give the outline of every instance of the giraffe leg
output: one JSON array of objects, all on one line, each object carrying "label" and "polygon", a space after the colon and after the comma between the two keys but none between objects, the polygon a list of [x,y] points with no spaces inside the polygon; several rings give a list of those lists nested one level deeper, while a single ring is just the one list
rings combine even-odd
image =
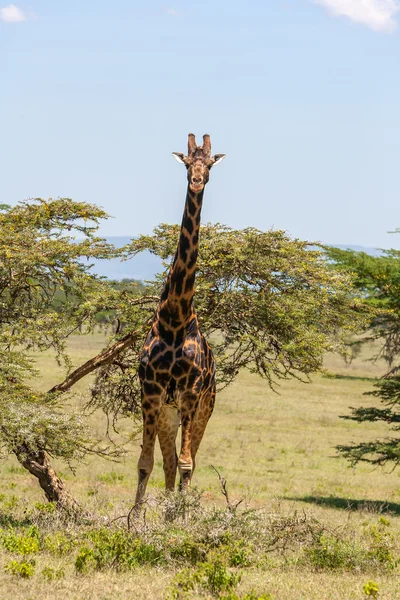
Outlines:
[{"label": "giraffe leg", "polygon": [[182,433],[181,449],[178,461],[178,465],[180,476],[180,490],[187,491],[189,487],[192,474],[193,466],[192,454],[191,449],[193,420],[195,416],[198,403],[198,397],[194,394],[183,394],[181,401],[181,411]]},{"label": "giraffe leg", "polygon": [[165,485],[167,491],[174,491],[175,485],[177,465],[176,439],[180,421],[180,414],[176,408],[163,404],[161,408],[158,423],[158,434],[159,442],[163,458],[163,466],[165,477]]},{"label": "giraffe leg", "polygon": [[215,388],[211,393],[201,399],[194,420],[192,430],[191,448],[192,462],[192,476],[195,469],[195,463],[196,455],[203,437],[207,424],[213,412],[215,401]]},{"label": "giraffe leg", "polygon": [[148,481],[154,465],[154,450],[161,404],[162,399],[162,395],[152,396],[145,396],[142,391],[143,434],[142,451],[138,463],[138,481],[135,504],[136,512],[140,511],[140,507],[145,493]]}]

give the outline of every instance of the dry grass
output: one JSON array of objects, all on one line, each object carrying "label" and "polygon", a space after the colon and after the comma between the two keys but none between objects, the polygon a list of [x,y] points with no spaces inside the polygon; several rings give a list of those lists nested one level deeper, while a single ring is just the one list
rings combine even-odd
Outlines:
[{"label": "dry grass", "polygon": [[[355,530],[375,522],[380,514],[388,513],[393,533],[400,533],[400,471],[389,474],[363,466],[353,470],[336,453],[334,447],[339,444],[373,438],[387,433],[379,424],[360,425],[338,418],[348,412],[348,407],[366,405],[374,401],[362,393],[372,387],[373,379],[383,373],[384,365],[365,362],[366,353],[347,366],[340,357],[327,356],[326,368],[337,377],[316,376],[309,385],[294,381],[283,382],[277,396],[259,378],[242,372],[235,385],[218,395],[216,407],[198,455],[198,466],[194,478],[194,486],[203,492],[203,505],[222,505],[224,501],[213,465],[226,478],[233,502],[242,498],[246,506],[274,511],[277,507],[286,514],[304,511],[333,528],[348,526]],[[60,581],[46,582],[37,574],[29,582],[2,572],[2,566],[11,558],[3,549],[0,553],[0,586],[2,598],[69,599],[163,598],[164,591],[174,575],[174,569],[141,567],[132,572],[121,574],[110,571],[81,576],[75,574],[72,563],[67,560],[39,557],[36,569],[39,574],[41,561],[56,568],[61,561],[66,575]],[[376,579],[380,585],[379,599],[400,599],[400,583],[395,574],[335,573],[318,572],[300,565],[293,564],[278,568],[246,570],[239,588],[241,594],[252,589],[258,593],[270,593],[274,600],[296,599],[337,600],[366,598],[362,588],[368,579]],[[103,513],[111,514],[132,505],[136,482],[136,465],[139,449],[139,442],[131,444],[129,457],[120,464],[91,459],[73,475],[62,465],[57,465],[74,495]],[[29,505],[44,500],[36,482],[10,458],[3,466],[0,478],[5,501],[19,503],[21,498]],[[84,338],[76,336],[70,341],[75,364],[97,353],[103,345],[102,335]],[[43,377],[39,387],[46,389],[58,381],[61,374],[49,354],[37,358]],[[149,490],[152,494],[163,487],[161,457],[158,450]],[[96,415],[91,422],[98,433],[104,432],[105,423],[101,415]],[[130,432],[129,420],[120,425],[122,432]],[[85,386],[81,383],[80,390],[84,393]]]}]

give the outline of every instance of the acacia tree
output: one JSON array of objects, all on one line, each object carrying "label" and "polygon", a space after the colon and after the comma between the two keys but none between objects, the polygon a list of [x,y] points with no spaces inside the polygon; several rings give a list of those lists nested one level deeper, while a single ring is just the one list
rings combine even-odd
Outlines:
[{"label": "acacia tree", "polygon": [[[88,331],[93,327],[96,312],[113,297],[109,286],[90,273],[90,264],[84,259],[113,257],[118,252],[102,239],[95,236],[99,220],[108,217],[99,207],[66,199],[48,200],[37,199],[30,202],[23,202],[13,208],[2,205],[0,215],[0,445],[3,455],[13,453],[24,467],[37,477],[48,499],[55,501],[66,508],[76,510],[77,504],[51,466],[50,457],[59,457],[69,462],[80,459],[89,452],[102,452],[101,446],[87,436],[83,415],[64,410],[69,396],[37,392],[34,379],[37,374],[31,356],[32,352],[54,348],[59,361],[71,368],[65,341],[74,332],[83,327]],[[76,241],[75,234],[82,238]]]},{"label": "acacia tree", "polygon": [[360,462],[365,462],[375,465],[393,464],[394,469],[400,462],[400,437],[395,435],[400,429],[400,250],[384,250],[381,256],[374,257],[362,252],[332,248],[327,248],[327,252],[334,265],[342,272],[346,271],[352,276],[354,284],[364,298],[364,303],[373,309],[372,317],[367,334],[356,342],[357,346],[373,341],[378,342],[378,349],[372,359],[383,358],[388,366],[388,372],[375,386],[374,390],[365,393],[380,400],[380,406],[351,408],[351,413],[342,417],[361,423],[366,422],[384,422],[391,432],[389,437],[356,444],[341,445],[336,448],[354,465]]},{"label": "acacia tree", "polygon": [[[84,412],[66,409],[73,398],[73,384],[95,370],[99,371],[89,404],[100,408],[115,421],[121,413],[131,415],[133,426],[141,421],[137,367],[143,342],[165,278],[165,272],[145,287],[136,285],[116,287],[91,273],[90,258],[111,258],[119,255],[127,260],[143,250],[149,250],[162,258],[167,269],[174,252],[179,230],[178,226],[160,225],[151,236],[141,236],[120,252],[95,235],[100,220],[108,216],[98,207],[65,199],[45,201],[37,199],[0,211],[0,444],[4,454],[13,453],[22,465],[37,477],[48,499],[69,510],[80,510],[51,465],[51,457],[58,457],[70,463],[81,459],[89,453],[108,454],[101,441],[91,438]],[[218,225],[206,225],[201,232],[201,245],[196,283],[196,305],[202,328],[212,341],[216,356],[219,388],[230,384],[241,368],[247,368],[263,377],[273,387],[281,378],[294,377],[307,380],[310,374],[320,369],[325,351],[342,349],[345,336],[358,328],[365,318],[365,308],[351,288],[350,278],[329,268],[322,253],[280,231],[234,230]],[[74,332],[91,332],[99,314],[112,316],[125,325],[123,332],[118,329],[99,355],[73,369],[65,343]],[[53,348],[59,361],[65,365],[68,376],[45,393],[37,392],[32,352]]]},{"label": "acacia tree", "polygon": [[[325,352],[342,350],[348,333],[360,329],[365,322],[368,310],[358,298],[348,276],[332,270],[327,263],[323,252],[307,242],[292,239],[283,231],[262,231],[252,228],[236,230],[220,225],[207,225],[201,228],[200,252],[197,265],[195,300],[200,326],[212,344],[217,363],[217,382],[219,390],[230,384],[241,369],[246,368],[264,378],[271,387],[275,387],[281,379],[293,377],[308,380],[310,374],[320,370]],[[92,403],[115,415],[121,410],[129,410],[139,417],[141,413],[137,371],[143,337],[147,331],[155,306],[138,305],[133,308],[126,304],[129,313],[123,316],[126,322],[141,324],[134,342],[126,352],[100,370],[93,391]],[[155,229],[153,235],[137,237],[125,250],[126,260],[147,249],[164,260],[165,271],[148,288],[148,293],[158,298],[175,249],[179,233],[179,226],[162,224]]]}]

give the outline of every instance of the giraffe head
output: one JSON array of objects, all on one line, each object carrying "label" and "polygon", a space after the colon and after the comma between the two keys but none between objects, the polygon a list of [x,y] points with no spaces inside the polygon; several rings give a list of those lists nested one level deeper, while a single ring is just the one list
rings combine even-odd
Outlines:
[{"label": "giraffe head", "polygon": [[187,169],[187,176],[191,192],[198,193],[203,190],[209,179],[209,172],[212,166],[216,165],[225,158],[225,154],[217,154],[211,157],[211,146],[210,137],[207,133],[203,137],[203,145],[197,147],[194,134],[190,133],[188,137],[188,152],[187,156],[182,153],[172,152],[174,158],[185,165]]}]

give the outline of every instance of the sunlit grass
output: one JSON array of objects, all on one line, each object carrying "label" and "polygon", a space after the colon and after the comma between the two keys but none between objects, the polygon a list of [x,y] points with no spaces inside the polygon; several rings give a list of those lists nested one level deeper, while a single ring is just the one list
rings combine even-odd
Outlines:
[{"label": "sunlit grass", "polygon": [[[235,384],[218,395],[215,410],[207,428],[199,453],[193,483],[201,493],[204,505],[224,504],[214,467],[224,476],[233,502],[243,499],[242,505],[255,508],[279,506],[286,514],[304,510],[334,528],[350,523],[356,528],[375,520],[382,511],[389,514],[393,531],[400,533],[400,472],[389,473],[363,465],[353,470],[335,451],[335,445],[371,439],[388,433],[381,424],[371,423],[360,425],[338,417],[349,413],[349,406],[373,405],[374,399],[363,395],[384,371],[384,364],[365,362],[372,350],[364,350],[361,356],[347,366],[339,356],[326,356],[326,370],[337,377],[314,376],[308,385],[295,380],[281,382],[277,393],[270,390],[265,382],[246,372],[241,373]],[[164,589],[175,573],[142,567],[133,573],[123,575],[96,573],[79,579],[65,560],[65,578],[49,584],[35,576],[31,581],[16,580],[9,574],[1,574],[0,582],[3,598],[94,598],[162,598]],[[56,468],[77,499],[104,514],[110,514],[121,506],[132,506],[136,483],[136,464],[140,449],[140,440],[128,445],[129,455],[118,464],[91,457],[72,474],[64,464],[56,463]],[[268,591],[274,599],[363,599],[362,585],[369,579],[364,574],[348,573],[339,576],[292,566],[287,572],[250,569],[240,587],[245,591],[253,587],[260,592]],[[3,494],[7,502],[43,502],[43,496],[35,480],[13,460],[3,462],[0,478]],[[75,366],[101,351],[104,344],[104,335],[74,336],[69,344]],[[63,372],[48,352],[36,358],[42,377],[37,385],[46,390],[63,378]],[[391,574],[380,577],[381,591],[379,599],[400,598],[400,586]],[[149,493],[158,493],[164,487],[161,455],[157,447],[155,466],[148,489]],[[97,413],[90,418],[96,434],[103,435],[106,427],[104,415]],[[132,424],[127,418],[121,425],[121,433],[128,433]],[[86,381],[79,384],[79,392],[85,395]],[[9,557],[0,552],[1,561],[5,564]],[[53,561],[55,569],[60,562]]]}]

